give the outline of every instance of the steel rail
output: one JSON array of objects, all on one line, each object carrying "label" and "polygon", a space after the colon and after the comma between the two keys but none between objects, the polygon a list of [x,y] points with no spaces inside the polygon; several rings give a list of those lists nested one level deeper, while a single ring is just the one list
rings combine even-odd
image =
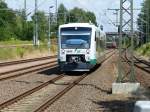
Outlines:
[{"label": "steel rail", "polygon": [[[104,63],[105,61],[108,60],[109,58],[115,54],[115,51],[112,50],[112,51],[110,51],[109,53],[106,53],[106,54],[110,54],[108,57],[107,57],[101,62]],[[111,53],[111,54],[110,53]]]},{"label": "steel rail", "polygon": [[147,60],[142,60],[138,58],[135,56],[134,55],[134,59],[141,63],[146,65],[150,67],[150,62],[146,61]]},{"label": "steel rail", "polygon": [[56,58],[56,55],[52,56],[50,56],[37,58],[27,59],[14,61],[4,62],[0,63],[0,67],[2,67],[12,65],[24,63],[38,61],[43,60]]},{"label": "steel rail", "polygon": [[26,70],[37,67],[41,66],[52,63],[56,63],[58,61],[54,60],[56,61],[49,61],[45,63],[39,64],[34,65],[22,68],[18,69],[16,69],[4,72],[0,73],[0,76],[11,74],[16,72],[20,72],[21,71]]},{"label": "steel rail", "polygon": [[70,90],[74,87],[81,81],[86,77],[89,75],[87,74],[85,74],[83,75],[76,80],[72,83],[70,84],[64,89],[52,98],[44,103],[38,108],[33,112],[43,112],[47,107],[51,105],[55,102]]},{"label": "steel rail", "polygon": [[17,74],[4,77],[0,78],[0,81],[5,81],[6,80],[15,78],[25,75],[36,73],[49,69],[53,68],[58,66],[58,65],[54,63],[55,64],[50,63],[52,64],[47,64],[43,67],[37,68],[32,70],[26,71],[22,73],[17,73]]},{"label": "steel rail", "polygon": [[105,55],[110,53],[114,51],[114,49],[111,50],[105,53]]},{"label": "steel rail", "polygon": [[11,99],[1,104],[0,105],[0,110],[4,109],[5,108],[10,105],[11,105],[20,100],[32,94],[33,93],[34,93],[49,85],[50,84],[51,84],[64,77],[64,75],[62,74],[58,76],[40,85],[30,90],[25,92],[20,95],[18,95],[18,96]]},{"label": "steel rail", "polygon": [[[42,112],[48,108],[48,107],[54,103],[60,98],[64,95],[70,90],[74,87],[85,78],[88,76],[88,73],[86,73],[80,77],[72,83],[70,84],[64,89],[52,98],[48,100],[44,103],[38,108],[33,112]],[[113,53],[103,60],[102,63],[103,63],[107,60],[116,53],[114,51]]]},{"label": "steel rail", "polygon": [[[134,65],[138,68],[142,70],[143,71],[148,72],[146,73],[150,73],[150,70],[147,69],[141,66],[136,63]],[[127,60],[127,63],[130,64],[131,62],[131,61],[128,57],[126,52],[124,58],[125,56],[125,60]]]}]

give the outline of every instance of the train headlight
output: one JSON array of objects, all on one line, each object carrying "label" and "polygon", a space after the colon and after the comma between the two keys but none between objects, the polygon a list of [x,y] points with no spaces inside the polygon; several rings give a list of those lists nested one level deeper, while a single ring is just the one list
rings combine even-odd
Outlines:
[{"label": "train headlight", "polygon": [[87,54],[90,54],[90,50],[88,48],[86,51]]},{"label": "train headlight", "polygon": [[61,51],[61,54],[65,54],[65,50],[63,48]]}]

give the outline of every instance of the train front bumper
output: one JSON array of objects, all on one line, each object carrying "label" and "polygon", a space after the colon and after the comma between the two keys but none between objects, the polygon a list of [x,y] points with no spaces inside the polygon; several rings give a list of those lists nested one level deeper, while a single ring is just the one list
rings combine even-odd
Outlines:
[{"label": "train front bumper", "polygon": [[76,63],[70,63],[62,62],[60,63],[59,63],[61,71],[91,71],[89,70],[95,66],[96,65],[94,65],[89,62],[84,63],[80,62]]}]

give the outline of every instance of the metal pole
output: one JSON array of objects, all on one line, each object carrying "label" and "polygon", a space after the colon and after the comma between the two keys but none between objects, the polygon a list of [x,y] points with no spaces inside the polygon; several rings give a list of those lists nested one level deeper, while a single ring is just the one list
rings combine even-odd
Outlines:
[{"label": "metal pole", "polygon": [[35,45],[39,45],[38,34],[38,17],[37,13],[38,9],[38,0],[35,0]]},{"label": "metal pole", "polygon": [[134,37],[133,24],[133,0],[130,0],[131,4],[131,8],[130,6],[131,10],[131,71],[130,80],[131,82],[135,82],[135,77],[134,64],[134,52],[133,54],[134,50]]},{"label": "metal pole", "polygon": [[66,23],[66,11],[64,14],[64,23]]},{"label": "metal pole", "polygon": [[58,1],[57,0],[55,1],[56,3],[55,2],[56,8],[56,12],[55,10],[56,16],[56,24],[57,26],[58,18]]},{"label": "metal pole", "polygon": [[123,40],[123,47],[126,48],[126,37],[124,35]]},{"label": "metal pole", "polygon": [[118,77],[117,82],[121,82],[122,80],[123,75],[122,72],[122,63],[121,58],[122,54],[121,56],[122,52],[122,24],[123,20],[122,22],[123,18],[123,10],[122,3],[123,5],[123,0],[120,0],[120,19],[119,32],[119,52],[118,65]]},{"label": "metal pole", "polygon": [[24,0],[24,6],[22,14],[22,20],[23,18],[22,25],[22,31],[23,37],[25,40],[26,36],[26,29],[25,31],[26,27],[26,19],[27,21],[26,14],[26,0]]},{"label": "metal pole", "polygon": [[50,49],[51,41],[50,43],[51,30],[51,10],[52,6],[50,7],[49,8],[49,20],[48,23],[49,27],[48,31],[49,29],[48,34],[48,46],[49,56],[50,54]]},{"label": "metal pole", "polygon": [[116,27],[118,27],[119,23],[118,15],[119,15],[118,11],[121,9],[107,9],[110,10],[114,10],[116,12],[112,14],[116,15]]},{"label": "metal pole", "polygon": [[148,37],[148,12],[147,8],[148,9],[146,4],[146,23],[147,21],[146,26],[146,36],[145,43],[147,43]]},{"label": "metal pole", "polygon": [[141,29],[141,40],[142,38],[141,42],[142,42],[141,44],[143,44],[143,29],[144,27],[143,26],[143,22],[141,20],[141,27],[140,25]]},{"label": "metal pole", "polygon": [[148,26],[148,30],[147,34],[148,32],[147,36],[148,34],[147,41],[148,43],[149,41],[149,27],[150,29],[149,24],[150,24],[149,21],[150,17],[149,19],[149,4],[147,7],[147,15],[148,17],[147,18],[148,22],[147,20]]},{"label": "metal pole", "polygon": [[118,10],[116,10],[116,24],[117,28],[119,24],[117,23],[119,23],[118,20],[119,22],[118,17]]},{"label": "metal pole", "polygon": [[70,22],[70,12],[68,13],[69,15],[69,24]]},{"label": "metal pole", "polygon": [[25,21],[25,23],[27,18],[26,17],[26,8],[27,10],[26,4],[26,0],[24,0],[24,11]]},{"label": "metal pole", "polygon": [[34,19],[34,28],[33,35],[34,33],[33,38],[33,43],[35,47],[36,45],[36,12],[37,0],[35,0],[35,4],[34,15],[35,16]]},{"label": "metal pole", "polygon": [[[124,74],[122,62],[122,55],[124,55],[124,52],[122,52],[122,39],[123,35],[122,32],[124,28],[129,27],[130,31],[129,33],[131,38],[130,57],[131,61],[130,70],[130,78],[129,76],[130,82],[135,82],[135,78],[134,63],[133,51],[134,49],[134,38],[133,23],[134,23],[133,18],[133,0],[120,0],[120,32],[119,36],[120,34],[119,39],[119,56],[118,60],[119,58],[118,63],[118,80],[116,81],[121,82],[128,76],[124,76]],[[129,8],[125,5],[126,3],[130,4],[130,7]],[[129,18],[127,18],[127,13],[128,15]]]},{"label": "metal pole", "polygon": [[145,9],[146,15],[146,20],[145,18],[146,24],[145,22],[146,26],[146,31],[145,35],[146,35],[145,39],[145,43],[149,42],[148,41],[149,33],[149,7],[147,3],[145,7],[147,8]]}]

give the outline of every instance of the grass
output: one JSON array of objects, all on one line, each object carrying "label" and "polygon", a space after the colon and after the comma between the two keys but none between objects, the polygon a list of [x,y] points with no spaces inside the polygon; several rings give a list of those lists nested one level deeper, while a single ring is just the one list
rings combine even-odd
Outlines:
[{"label": "grass", "polygon": [[24,41],[16,40],[12,40],[10,41],[0,41],[0,45],[13,45],[26,44],[32,44],[32,41]]},{"label": "grass", "polygon": [[[40,55],[42,56],[47,54],[48,56],[48,48],[47,44],[45,44],[41,43],[43,44],[37,47],[33,46],[16,47],[12,47],[0,48],[0,60],[2,61],[9,60],[20,59],[28,57],[29,58],[38,57]],[[32,42],[30,41],[22,41],[16,40],[18,41],[14,40],[16,41],[8,41],[0,42],[0,45],[10,45],[25,44],[32,44]],[[56,44],[54,45],[55,44],[51,45],[51,54],[56,54],[57,52],[57,46]]]},{"label": "grass", "polygon": [[150,58],[150,42],[148,43],[143,45],[139,48],[137,48],[136,53],[138,53],[140,55]]}]

